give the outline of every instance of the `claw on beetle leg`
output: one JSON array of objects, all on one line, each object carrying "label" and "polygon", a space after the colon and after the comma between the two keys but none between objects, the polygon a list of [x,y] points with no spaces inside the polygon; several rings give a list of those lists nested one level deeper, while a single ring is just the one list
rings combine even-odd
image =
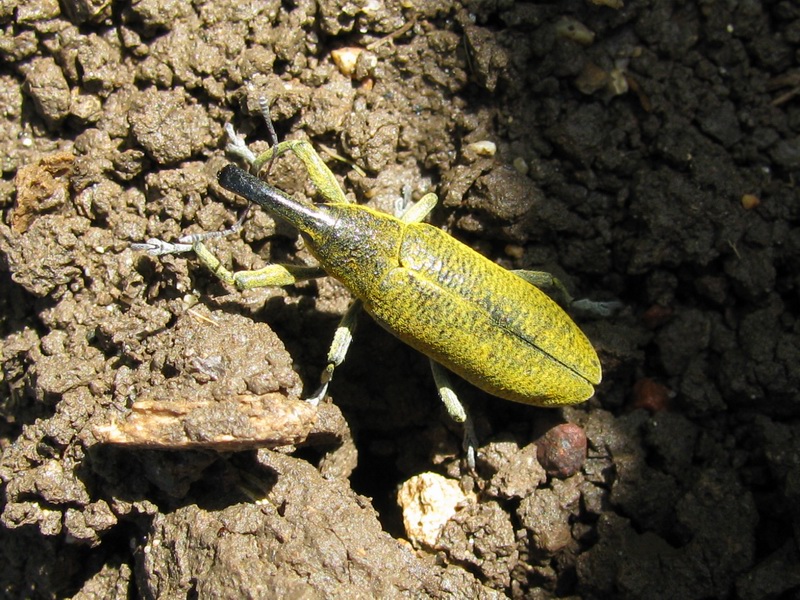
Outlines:
[{"label": "claw on beetle leg", "polygon": [[606,318],[611,316],[624,307],[623,303],[618,301],[595,301],[586,298],[572,301],[571,308],[578,311],[602,318]]},{"label": "claw on beetle leg", "polygon": [[226,152],[233,156],[239,157],[249,165],[251,165],[255,163],[257,157],[247,146],[243,137],[238,134],[231,123],[225,123],[224,129],[228,138],[228,142],[226,146]]},{"label": "claw on beetle leg", "polygon": [[144,251],[149,255],[155,257],[159,256],[189,252],[193,250],[193,245],[190,243],[176,243],[164,241],[157,238],[151,238],[143,243],[131,243],[130,248],[135,251]]},{"label": "claw on beetle leg", "polygon": [[463,447],[466,453],[469,470],[475,471],[477,440],[472,420],[469,416],[465,407],[458,397],[453,389],[449,374],[443,367],[431,359],[430,363],[434,381],[441,399],[444,404],[449,416],[456,422],[462,424],[464,432],[463,441]]},{"label": "claw on beetle leg", "polygon": [[475,433],[473,421],[468,415],[467,418],[463,425],[464,429],[463,440],[462,447],[466,455],[467,465],[470,471],[475,471],[476,467],[477,437]]}]

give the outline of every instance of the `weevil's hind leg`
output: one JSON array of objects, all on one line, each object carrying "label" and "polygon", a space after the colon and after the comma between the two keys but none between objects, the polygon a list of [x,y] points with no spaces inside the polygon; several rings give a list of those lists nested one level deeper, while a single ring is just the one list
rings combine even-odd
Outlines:
[{"label": "weevil's hind leg", "polygon": [[327,356],[328,363],[320,378],[321,384],[318,390],[307,401],[316,407],[325,396],[336,367],[344,362],[347,353],[352,342],[362,304],[360,300],[355,300],[350,306],[338,324],[334,337]]},{"label": "weevil's hind leg", "polygon": [[568,307],[572,304],[573,298],[561,281],[548,272],[541,271],[521,270],[513,270],[512,273],[527,281],[554,298],[558,303]]},{"label": "weevil's hind leg", "polygon": [[458,398],[453,388],[449,374],[443,367],[431,359],[430,362],[435,385],[449,415],[454,421],[462,424],[464,429],[463,448],[466,453],[468,467],[474,471],[476,464],[476,454],[477,440],[472,420],[463,404]]},{"label": "weevil's hind leg", "polygon": [[624,305],[617,301],[595,301],[588,299],[574,300],[561,281],[549,273],[540,271],[514,270],[513,273],[549,294],[561,305],[591,315],[601,317],[608,317],[612,315]]}]

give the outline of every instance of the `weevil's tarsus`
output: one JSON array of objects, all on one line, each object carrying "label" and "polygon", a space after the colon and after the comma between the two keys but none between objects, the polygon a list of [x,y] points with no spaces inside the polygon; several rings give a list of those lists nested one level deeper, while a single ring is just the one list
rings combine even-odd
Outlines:
[{"label": "weevil's tarsus", "polygon": [[[274,148],[278,145],[278,139],[270,114],[270,110],[268,101],[265,96],[260,96],[258,100],[260,111],[268,132],[268,139],[270,146]],[[274,152],[268,164],[264,179],[268,181],[277,155]]]},{"label": "weevil's tarsus", "polygon": [[357,325],[358,317],[362,308],[361,300],[355,300],[346,311],[337,326],[327,357],[328,362],[320,377],[321,385],[315,393],[307,400],[314,406],[318,405],[325,396],[336,367],[340,366],[344,361],[352,341]]},{"label": "weevil's tarsus", "polygon": [[225,123],[224,128],[228,138],[228,142],[226,146],[226,152],[230,155],[239,158],[249,165],[254,164],[258,157],[249,149],[245,142],[243,137],[237,134],[231,123]]},{"label": "weevil's tarsus", "polygon": [[438,393],[451,419],[463,426],[463,446],[467,456],[468,465],[471,470],[475,470],[475,458],[477,441],[472,421],[465,407],[458,397],[453,388],[450,376],[446,369],[430,358],[431,369]]},{"label": "weevil's tarsus", "polygon": [[624,307],[623,303],[619,301],[595,301],[587,298],[572,301],[571,307],[573,310],[600,318],[607,318],[612,316]]},{"label": "weevil's tarsus", "polygon": [[525,270],[514,270],[512,272],[547,293],[563,306],[584,314],[602,318],[606,318],[612,316],[624,306],[620,301],[596,301],[588,299],[574,299],[561,281],[548,272]]},{"label": "weevil's tarsus", "polygon": [[190,243],[178,243],[168,242],[155,238],[150,238],[145,242],[131,243],[130,248],[135,251],[142,251],[153,257],[188,252],[193,251],[193,245]]}]

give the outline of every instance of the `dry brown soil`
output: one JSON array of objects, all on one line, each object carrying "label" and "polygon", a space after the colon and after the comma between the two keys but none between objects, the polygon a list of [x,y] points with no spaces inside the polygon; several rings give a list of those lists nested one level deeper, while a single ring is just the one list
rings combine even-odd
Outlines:
[{"label": "dry brown soil", "polygon": [[[10,0],[0,2],[0,210],[0,332],[2,336],[0,595],[10,598],[158,598],[209,597],[396,598],[797,598],[800,593],[800,198],[800,4],[792,1],[567,1],[563,2],[346,0],[182,1]],[[135,400],[224,402],[240,396],[303,397],[315,389],[334,326],[350,301],[346,290],[331,280],[240,293],[223,285],[188,255],[152,258],[130,248],[131,242],[225,228],[245,204],[217,186],[215,174],[226,162],[223,126],[228,122],[263,149],[266,132],[257,110],[260,96],[268,97],[280,139],[303,138],[347,159],[326,158],[351,200],[389,210],[408,184],[416,197],[434,190],[442,200],[431,221],[507,268],[545,269],[559,275],[577,297],[620,301],[624,307],[609,319],[575,316],[602,357],[605,378],[591,401],[567,410],[546,410],[499,401],[461,382],[457,387],[475,415],[481,448],[476,475],[464,468],[459,429],[446,420],[424,360],[364,317],[348,362],[337,373],[329,394],[349,425],[298,451],[141,450],[98,443],[97,430],[123,416]],[[432,554],[405,545],[395,490],[410,475],[432,470],[458,479],[479,498],[449,522]],[[254,210],[242,233],[211,243],[225,264],[240,268],[311,260],[293,230]],[[578,473],[563,479],[547,477],[530,462],[539,436],[564,420],[584,427],[589,455]],[[293,195],[313,194],[297,160],[276,163],[270,181]],[[224,420],[196,418],[187,434],[197,439],[246,426],[224,408]],[[334,49],[361,49],[354,72],[345,74],[332,61]],[[494,141],[495,156],[479,155],[470,143]]]}]

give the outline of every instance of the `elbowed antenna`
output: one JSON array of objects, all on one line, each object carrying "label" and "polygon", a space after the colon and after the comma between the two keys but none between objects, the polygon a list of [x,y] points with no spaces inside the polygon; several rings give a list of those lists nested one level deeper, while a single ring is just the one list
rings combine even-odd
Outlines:
[{"label": "elbowed antenna", "polygon": [[232,164],[228,164],[218,172],[218,182],[223,188],[259,205],[268,212],[288,222],[302,232],[312,233],[326,230],[334,226],[336,220],[321,206],[301,203],[244,170]]}]

